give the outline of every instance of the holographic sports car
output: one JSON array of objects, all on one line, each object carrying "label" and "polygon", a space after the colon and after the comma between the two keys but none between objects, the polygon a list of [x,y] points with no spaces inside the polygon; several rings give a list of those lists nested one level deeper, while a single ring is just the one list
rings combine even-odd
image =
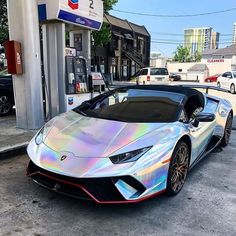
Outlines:
[{"label": "holographic sports car", "polygon": [[232,127],[233,113],[231,104],[226,100],[211,96],[191,88],[176,86],[152,86],[142,85],[119,88],[105,93],[83,103],[73,110],[55,117],[40,130],[30,143],[27,149],[28,154],[31,159],[27,170],[28,174],[35,182],[44,187],[72,197],[93,200],[98,203],[124,203],[139,202],[164,192],[174,196],[180,192],[185,182],[189,170],[218,145],[226,146],[229,142]]}]

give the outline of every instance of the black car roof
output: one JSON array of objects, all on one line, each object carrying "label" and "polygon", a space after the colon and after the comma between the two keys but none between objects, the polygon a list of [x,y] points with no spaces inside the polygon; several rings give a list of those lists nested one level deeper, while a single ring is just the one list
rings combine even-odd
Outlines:
[{"label": "black car roof", "polygon": [[122,87],[116,90],[123,89],[129,89],[152,90],[156,91],[169,92],[181,94],[185,96],[186,96],[185,104],[183,104],[185,107],[185,109],[189,118],[190,118],[192,114],[196,109],[200,107],[204,108],[205,104],[204,94],[195,89],[188,87],[177,86],[165,85],[134,85],[136,86],[132,86]]},{"label": "black car roof", "polygon": [[188,99],[189,98],[193,96],[197,96],[202,104],[204,105],[204,96],[202,93],[195,89],[188,87],[175,86],[167,85],[137,85],[133,86],[122,87],[119,89],[136,89],[161,91],[171,92],[185,95]]}]

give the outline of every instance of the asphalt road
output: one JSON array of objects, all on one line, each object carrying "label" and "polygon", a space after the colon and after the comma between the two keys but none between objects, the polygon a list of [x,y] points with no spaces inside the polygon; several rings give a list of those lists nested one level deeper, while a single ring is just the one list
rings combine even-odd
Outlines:
[{"label": "asphalt road", "polygon": [[232,236],[236,235],[236,149],[235,145],[236,141],[236,131],[233,134],[230,145],[222,151],[219,149],[205,159],[191,171],[183,190],[179,195],[173,198],[162,196],[154,198],[140,204],[128,205],[100,205],[90,202],[75,200],[49,191],[38,186],[25,176],[25,170],[28,160],[27,156],[20,156],[0,161],[0,235],[32,235],[36,236],[43,235],[58,235],[62,236],[77,235],[91,235],[102,236],[123,235],[127,236],[132,235],[159,235],[163,236],[168,235],[186,235],[197,236],[214,235]]}]

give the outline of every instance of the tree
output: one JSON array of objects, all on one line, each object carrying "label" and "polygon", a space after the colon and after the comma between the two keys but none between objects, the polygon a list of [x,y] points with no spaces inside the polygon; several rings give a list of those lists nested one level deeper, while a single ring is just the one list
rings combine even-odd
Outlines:
[{"label": "tree", "polygon": [[117,0],[103,0],[104,9],[104,13],[107,13],[114,8],[112,7],[119,1]]},{"label": "tree", "polygon": [[3,44],[7,39],[8,41],[9,36],[8,31],[8,24],[7,11],[7,7],[6,0],[0,0],[0,44],[3,45]]},{"label": "tree", "polygon": [[[94,31],[92,32],[93,44],[93,48],[95,60],[95,63],[98,67],[99,72],[100,70],[100,68],[99,63],[97,59],[97,54],[96,52],[98,47],[103,47],[105,46],[111,41],[112,37],[110,26],[109,24],[104,22],[100,30],[101,31]],[[104,9],[104,13],[108,14],[109,11],[113,9],[113,6],[119,1],[117,0],[105,0],[103,1]]]},{"label": "tree", "polygon": [[183,62],[189,62],[193,61],[193,59],[190,53],[190,48],[188,47],[184,47],[181,45],[180,44],[177,48],[176,53],[175,51],[174,61]]},{"label": "tree", "polygon": [[194,58],[195,56],[195,61],[198,62],[200,62],[202,58],[202,54],[200,52],[196,51],[195,55]]}]

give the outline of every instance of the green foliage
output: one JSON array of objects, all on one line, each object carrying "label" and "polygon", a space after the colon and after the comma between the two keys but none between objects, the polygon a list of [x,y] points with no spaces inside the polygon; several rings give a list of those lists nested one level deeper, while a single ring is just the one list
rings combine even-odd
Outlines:
[{"label": "green foliage", "polygon": [[196,62],[200,62],[202,58],[202,54],[200,52],[196,52],[195,55],[195,60]]},{"label": "green foliage", "polygon": [[181,62],[189,62],[193,61],[193,59],[190,54],[190,48],[186,47],[183,47],[181,44],[179,47],[178,45],[176,52],[175,51],[174,61]]},{"label": "green foliage", "polygon": [[119,1],[117,0],[103,0],[104,8],[104,12],[107,13],[111,10],[112,10],[114,5]]},{"label": "green foliage", "polygon": [[110,26],[109,24],[104,22],[100,31],[93,31],[92,34],[94,42],[94,46],[96,47],[98,46],[102,47],[108,44],[111,40],[112,35],[111,34]]},{"label": "green foliage", "polygon": [[8,24],[7,11],[7,7],[6,0],[0,0],[0,44],[3,45],[3,44],[7,39],[8,41]]},{"label": "green foliage", "polygon": [[[96,60],[96,51],[97,47],[103,47],[107,45],[111,40],[112,39],[112,35],[111,31],[110,26],[109,24],[104,22],[100,30],[101,31],[93,31],[92,34],[93,42],[93,46],[95,57]],[[104,8],[104,13],[108,14],[109,11],[113,9],[113,6],[119,1],[117,0],[103,0]]]},{"label": "green foliage", "polygon": [[202,57],[201,53],[197,51],[196,51],[194,56],[191,56],[190,49],[189,47],[183,47],[181,44],[179,47],[178,45],[176,52],[175,51],[174,61],[181,62],[197,62],[201,61]]}]

